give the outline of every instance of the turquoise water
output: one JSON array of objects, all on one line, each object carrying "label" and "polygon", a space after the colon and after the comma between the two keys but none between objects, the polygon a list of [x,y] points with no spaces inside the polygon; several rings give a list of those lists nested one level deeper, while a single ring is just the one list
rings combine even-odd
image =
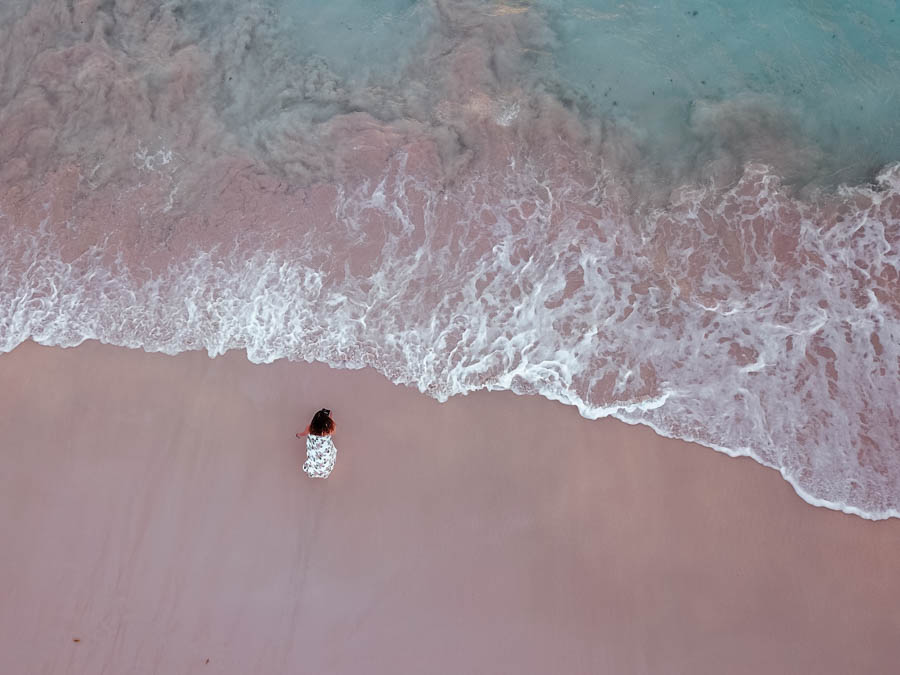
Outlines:
[{"label": "turquoise water", "polygon": [[[896,111],[900,98],[900,13],[897,2],[773,1],[621,2],[589,0],[432,2],[409,0],[360,1],[272,0],[264,5],[277,28],[271,43],[257,45],[258,56],[277,72],[283,59],[302,61],[307,72],[325,67],[327,86],[341,93],[325,97],[326,108],[305,113],[318,120],[346,110],[368,110],[381,119],[406,116],[428,121],[432,111],[408,103],[414,88],[432,91],[436,33],[449,44],[464,39],[475,24],[503,12],[518,17],[518,44],[486,43],[498,62],[516,61],[518,67],[499,72],[499,85],[543,88],[579,110],[584,117],[625,128],[643,153],[642,165],[665,181],[685,181],[724,152],[739,166],[754,160],[771,162],[774,154],[792,155],[779,169],[789,183],[833,185],[868,181],[884,165],[900,157],[900,125]],[[320,102],[323,87],[313,85]]]},{"label": "turquoise water", "polygon": [[[704,133],[692,125],[692,106],[699,102],[713,105],[741,99],[755,100],[775,115],[776,122],[800,133],[825,154],[818,174],[837,170],[836,180],[851,180],[900,156],[900,124],[897,109],[900,99],[900,12],[897,1],[883,0],[861,3],[792,0],[665,2],[604,2],[576,0],[544,0],[534,5],[544,12],[557,41],[552,56],[556,76],[585,98],[598,113],[625,119],[647,134],[646,141],[671,150]],[[732,120],[732,124],[744,124],[750,132],[762,113],[751,108],[745,114],[746,120]]]},{"label": "turquoise water", "polygon": [[[695,2],[616,2],[609,0],[459,0],[440,2],[433,0],[265,0],[257,5],[211,0],[179,5],[177,15],[207,49],[223,53],[230,77],[221,86],[222,115],[249,147],[256,145],[274,155],[287,125],[296,136],[298,125],[323,122],[342,113],[364,111],[385,122],[405,118],[433,125],[445,75],[443,58],[465,44],[477,44],[492,56],[497,96],[507,91],[547,92],[578,112],[584,121],[617,128],[639,152],[637,173],[662,186],[695,181],[711,174],[734,177],[752,160],[770,164],[792,186],[868,183],[884,165],[900,158],[900,22],[900,10],[895,0],[854,3],[806,0],[745,2],[702,0]],[[243,36],[238,43],[215,44],[228,36]],[[504,21],[514,32],[495,29]]]},{"label": "turquoise water", "polygon": [[299,54],[313,55],[323,58],[337,75],[349,83],[355,84],[396,82],[403,70],[416,55],[415,48],[426,36],[433,22],[433,13],[429,4],[414,0],[380,0],[376,2],[312,0],[277,0],[272,5],[278,13],[278,21]]}]

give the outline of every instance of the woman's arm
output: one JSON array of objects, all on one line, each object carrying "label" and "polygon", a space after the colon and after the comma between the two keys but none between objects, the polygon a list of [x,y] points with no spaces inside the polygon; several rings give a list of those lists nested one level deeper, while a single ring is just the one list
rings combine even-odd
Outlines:
[{"label": "woman's arm", "polygon": [[301,432],[297,432],[296,435],[297,438],[301,438],[309,433],[309,426],[308,426]]}]

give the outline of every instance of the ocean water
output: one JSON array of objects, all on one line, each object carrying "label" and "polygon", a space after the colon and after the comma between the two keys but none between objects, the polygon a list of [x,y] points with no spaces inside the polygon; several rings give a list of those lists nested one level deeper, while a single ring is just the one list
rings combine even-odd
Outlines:
[{"label": "ocean water", "polygon": [[0,352],[29,340],[68,347],[89,339],[167,353],[244,349],[253,362],[300,359],[351,368],[368,366],[440,400],[479,389],[507,389],[563,401],[590,418],[612,416],[777,468],[806,501],[874,519],[900,516],[900,258],[900,136],[895,112],[900,84],[899,3],[778,2],[408,1],[10,0],[0,7]]},{"label": "ocean water", "polygon": [[[892,110],[897,106],[897,73],[900,63],[896,2],[892,0],[859,4],[829,0],[764,0],[750,3],[724,2],[673,2],[610,3],[550,0],[542,4],[560,47],[553,52],[561,80],[586,99],[597,113],[629,123],[647,146],[660,149],[651,155],[660,163],[675,153],[676,168],[684,168],[685,159],[703,160],[713,145],[724,144],[737,159],[753,158],[756,143],[776,134],[806,155],[802,166],[781,165],[792,181],[837,184],[871,179],[883,165],[896,160],[900,151],[900,127]],[[777,149],[770,161],[783,161],[784,147]]]}]

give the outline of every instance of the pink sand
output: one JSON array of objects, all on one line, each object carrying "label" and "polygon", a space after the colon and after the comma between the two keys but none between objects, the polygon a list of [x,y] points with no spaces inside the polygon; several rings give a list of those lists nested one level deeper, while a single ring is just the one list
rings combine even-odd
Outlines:
[{"label": "pink sand", "polygon": [[[367,371],[338,371],[307,364],[252,365],[238,352],[213,360],[198,352],[171,357],[91,344],[67,351],[26,344],[0,358],[0,452],[0,574],[4,588],[0,614],[0,673],[817,673],[887,673],[900,661],[900,574],[900,522],[870,522],[806,505],[773,470],[615,422],[583,420],[574,410],[539,398],[483,392],[441,404]],[[328,481],[308,479],[300,470],[305,446],[293,436],[322,404],[331,408],[338,423],[338,465]]]}]

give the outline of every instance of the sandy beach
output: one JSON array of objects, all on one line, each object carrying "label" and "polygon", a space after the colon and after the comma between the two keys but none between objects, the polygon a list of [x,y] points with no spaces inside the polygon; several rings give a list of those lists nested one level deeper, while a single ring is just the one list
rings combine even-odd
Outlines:
[{"label": "sandy beach", "polygon": [[[899,660],[900,522],[867,520],[806,505],[774,470],[613,421],[590,422],[563,405],[507,393],[479,393],[441,403],[391,383],[373,371],[337,371],[315,364],[253,365],[236,351],[214,360],[197,351],[173,357],[87,343],[71,350],[25,344],[0,357],[0,452],[0,565],[5,597],[0,607],[0,671],[7,673],[818,673],[887,673]],[[336,470],[327,481],[309,479],[300,469],[306,449],[293,435],[322,404],[331,408],[338,424]]]}]

